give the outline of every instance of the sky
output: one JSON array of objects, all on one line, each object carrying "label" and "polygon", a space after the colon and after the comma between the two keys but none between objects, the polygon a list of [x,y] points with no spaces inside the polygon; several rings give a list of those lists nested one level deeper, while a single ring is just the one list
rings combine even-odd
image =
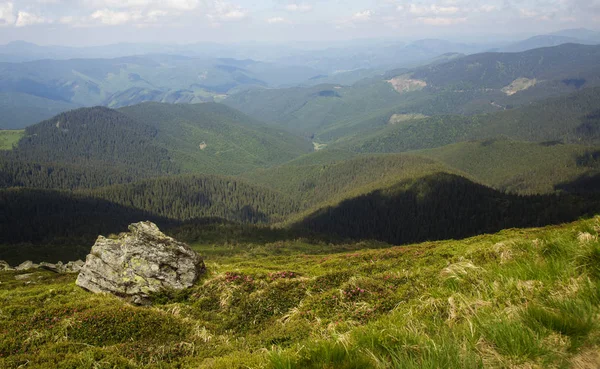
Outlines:
[{"label": "sky", "polygon": [[188,43],[209,41],[230,43],[239,41],[276,42],[346,40],[362,38],[390,38],[407,40],[422,38],[463,38],[473,41],[493,36],[529,35],[553,32],[562,29],[583,27],[597,29],[600,24],[600,0],[489,0],[481,1],[465,0],[423,1],[413,0],[195,0],[0,0],[0,43],[21,40],[43,44],[83,46],[127,42]]}]

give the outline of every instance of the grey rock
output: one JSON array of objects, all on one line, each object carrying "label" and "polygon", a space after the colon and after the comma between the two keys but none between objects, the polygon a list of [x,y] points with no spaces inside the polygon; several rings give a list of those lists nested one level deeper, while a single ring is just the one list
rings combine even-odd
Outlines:
[{"label": "grey rock", "polygon": [[28,273],[26,274],[22,274],[16,275],[13,277],[17,280],[25,280],[30,278],[36,273]]},{"label": "grey rock", "polygon": [[48,270],[52,271],[56,273],[63,273],[65,272],[65,268],[61,261],[55,264],[45,262],[41,262],[39,266],[39,268]]},{"label": "grey rock", "polygon": [[33,262],[29,260],[22,263],[18,266],[15,269],[15,270],[20,271],[38,268],[39,265],[33,263]]},{"label": "grey rock", "polygon": [[3,260],[0,260],[0,271],[8,271],[13,270],[7,262]]},{"label": "grey rock", "polygon": [[85,262],[81,260],[76,260],[78,261],[71,261],[64,265],[64,273],[79,273],[85,264]]},{"label": "grey rock", "polygon": [[187,245],[163,234],[156,225],[150,222],[139,222],[129,226],[130,233],[122,233],[115,240],[99,236],[76,280],[78,286],[95,293],[108,292],[137,304],[147,304],[149,295],[153,293],[171,289],[180,290],[191,287],[206,269],[202,258]]}]

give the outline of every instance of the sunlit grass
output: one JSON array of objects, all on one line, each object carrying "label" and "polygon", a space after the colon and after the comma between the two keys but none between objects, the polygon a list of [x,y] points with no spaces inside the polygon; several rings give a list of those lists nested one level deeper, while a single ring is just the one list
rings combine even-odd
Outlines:
[{"label": "sunlit grass", "polygon": [[74,286],[75,276],[38,271],[19,281],[14,276],[31,272],[0,272],[0,367],[57,368],[430,368],[534,367],[567,367],[573,362],[596,360],[589,355],[600,343],[600,282],[597,268],[599,219],[589,219],[565,225],[537,229],[509,230],[459,241],[445,241],[400,247],[368,242],[334,246],[302,240],[251,240],[229,245],[194,244],[203,253],[209,271],[189,292],[156,294],[152,308],[130,306],[115,297],[90,294]]}]

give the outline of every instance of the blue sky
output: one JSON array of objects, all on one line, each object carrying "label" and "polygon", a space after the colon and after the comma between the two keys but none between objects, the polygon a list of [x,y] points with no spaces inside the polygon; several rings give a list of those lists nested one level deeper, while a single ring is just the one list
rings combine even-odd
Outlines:
[{"label": "blue sky", "polygon": [[185,43],[203,41],[227,42],[252,40],[265,42],[342,40],[361,38],[394,38],[407,40],[421,38],[467,38],[470,42],[487,35],[523,35],[551,32],[561,29],[585,27],[595,29],[600,23],[600,0],[526,0],[522,1],[506,0],[477,1],[467,0],[422,1],[378,0],[265,0],[259,1],[239,0],[0,0],[0,42],[23,40],[44,44],[85,45],[125,42],[172,42]]}]

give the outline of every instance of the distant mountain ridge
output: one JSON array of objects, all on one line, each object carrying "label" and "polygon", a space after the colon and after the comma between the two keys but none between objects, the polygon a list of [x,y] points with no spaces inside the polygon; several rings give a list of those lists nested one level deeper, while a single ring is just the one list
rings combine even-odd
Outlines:
[{"label": "distant mountain ridge", "polygon": [[253,89],[230,95],[224,103],[244,112],[257,119],[313,137],[320,142],[326,143],[352,136],[362,136],[377,129],[385,127],[396,117],[408,117],[415,114],[429,116],[452,114],[472,115],[501,111],[549,98],[566,95],[587,87],[600,86],[600,46],[571,44],[532,50],[520,53],[484,53],[455,58],[438,63],[412,69],[398,69],[379,76],[363,80],[351,86],[329,85],[319,85],[308,88],[270,89]]}]

